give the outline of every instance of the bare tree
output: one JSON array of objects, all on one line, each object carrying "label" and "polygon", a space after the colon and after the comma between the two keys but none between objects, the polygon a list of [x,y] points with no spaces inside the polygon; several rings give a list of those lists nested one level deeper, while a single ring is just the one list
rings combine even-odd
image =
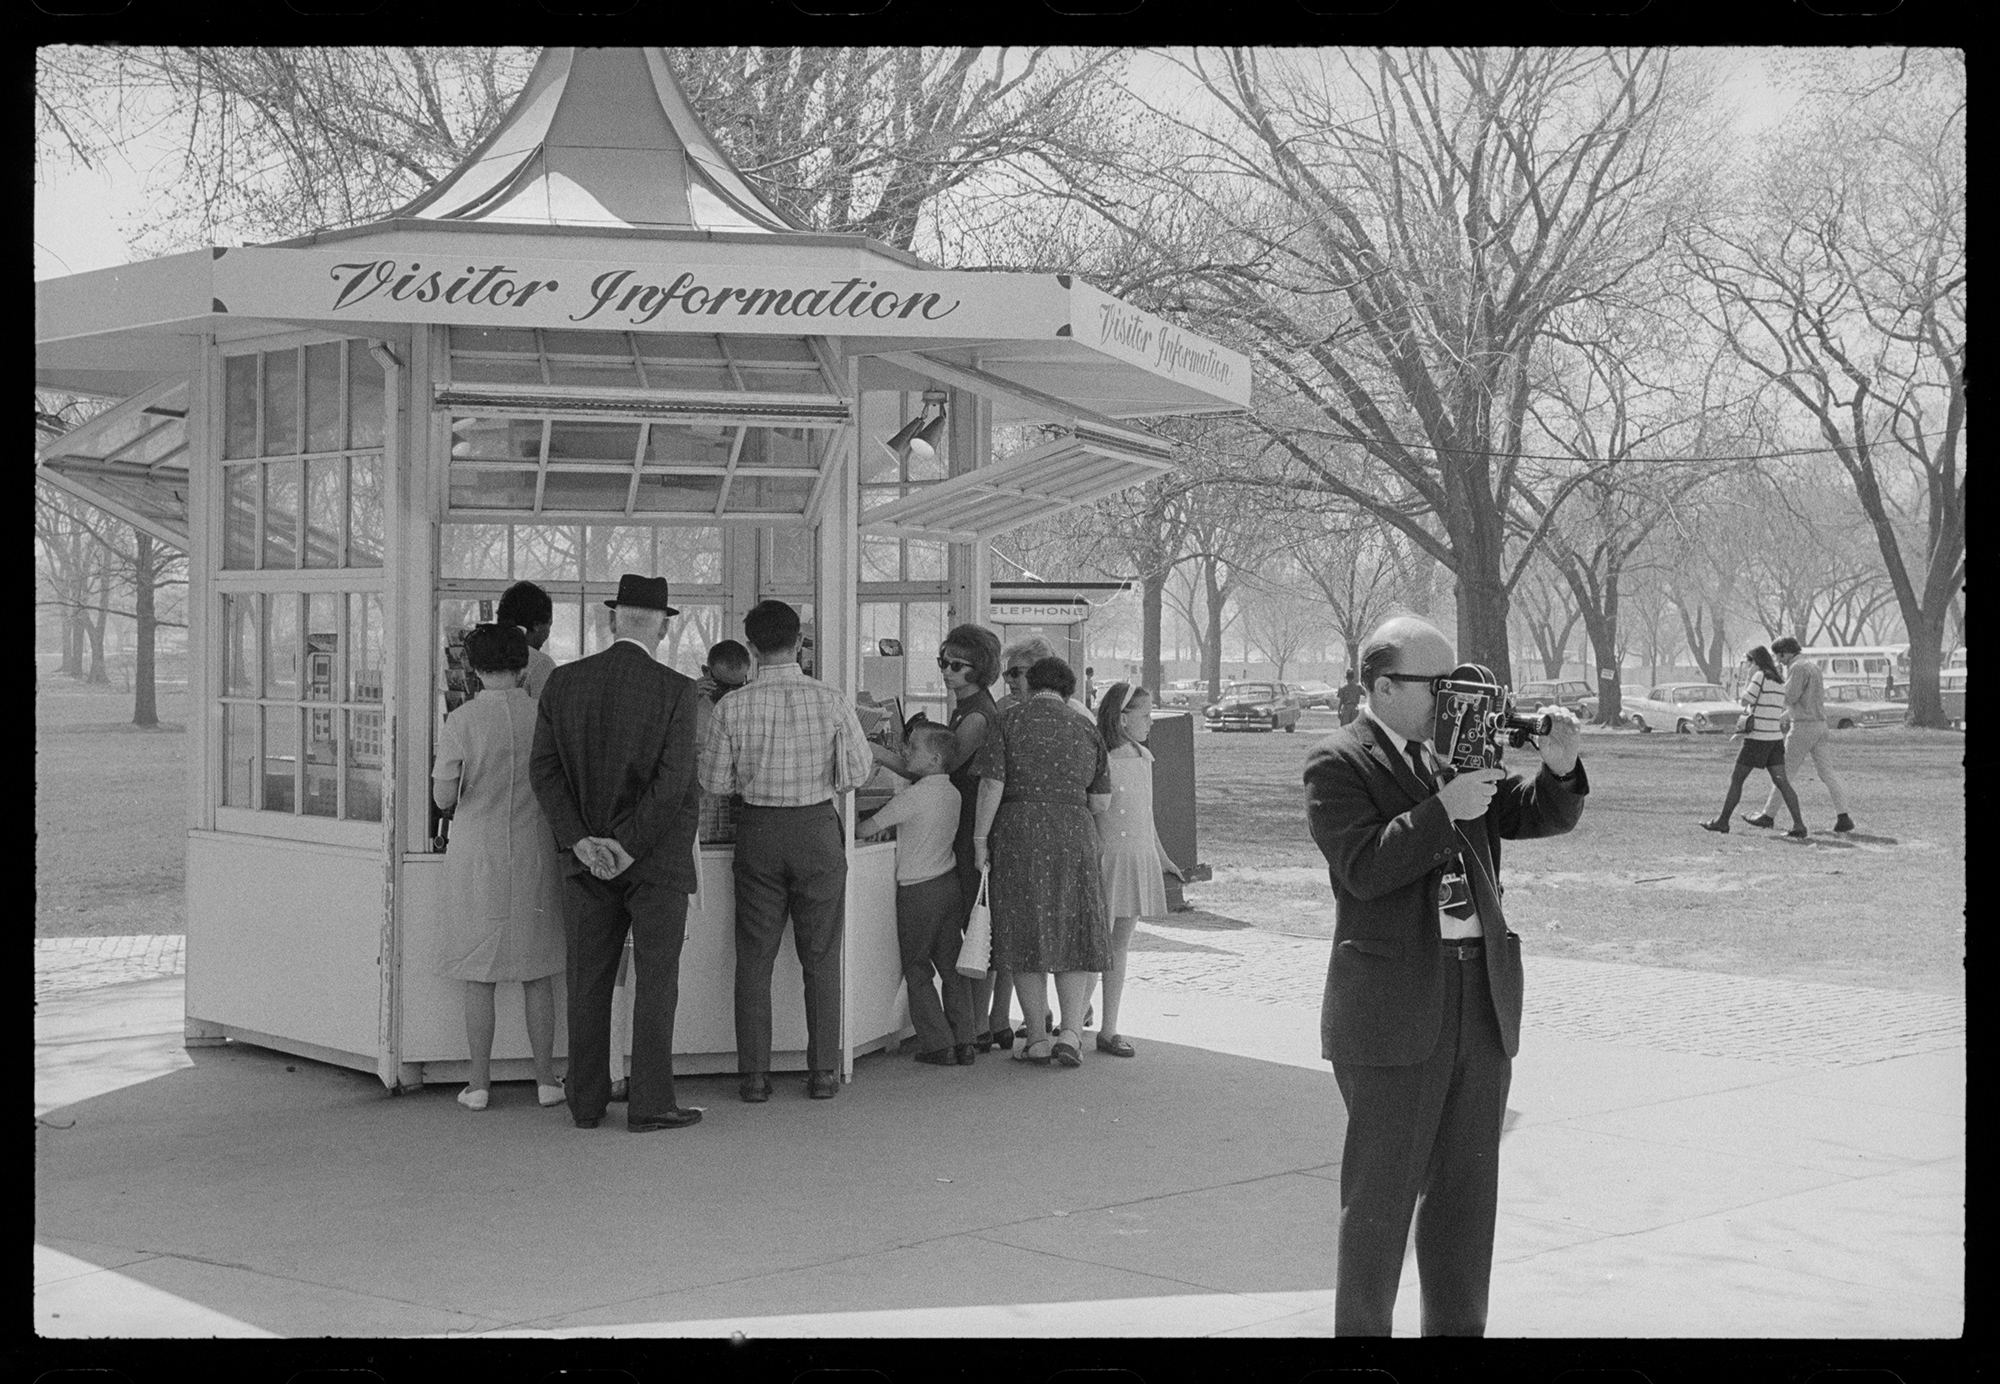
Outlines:
[{"label": "bare tree", "polygon": [[1395,614],[1428,608],[1428,557],[1417,552],[1398,530],[1382,525],[1365,513],[1326,504],[1298,513],[1288,531],[1288,553],[1325,606],[1322,618],[1341,643],[1347,667],[1358,668],[1361,642],[1379,623]]},{"label": "bare tree", "polygon": [[1239,598],[1248,643],[1275,668],[1274,677],[1283,681],[1288,666],[1304,651],[1323,639],[1327,628],[1326,611],[1317,599],[1316,585],[1302,573],[1284,564],[1250,578]]},{"label": "bare tree", "polygon": [[[1889,51],[1853,56],[1860,82],[1813,93],[1743,181],[1741,213],[1685,237],[1685,260],[1709,293],[1704,309],[1743,361],[1813,428],[1844,469],[1874,534],[1910,640],[1911,723],[1944,726],[1937,680],[1952,602],[1965,581],[1965,481],[1960,454],[1965,424],[1965,300],[1966,278],[1965,59],[1963,51]],[[1909,542],[1905,520],[1915,520],[1917,542]]]}]

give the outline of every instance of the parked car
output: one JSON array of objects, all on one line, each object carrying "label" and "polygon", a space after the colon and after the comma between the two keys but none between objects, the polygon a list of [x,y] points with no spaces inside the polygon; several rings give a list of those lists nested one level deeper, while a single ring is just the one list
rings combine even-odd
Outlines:
[{"label": "parked car", "polygon": [[1720,685],[1709,683],[1675,683],[1655,686],[1643,695],[1623,698],[1623,705],[1627,720],[1643,731],[1669,729],[1681,734],[1700,733],[1727,733],[1735,730],[1742,715],[1742,708]]},{"label": "parked car", "polygon": [[1161,690],[1159,704],[1163,706],[1184,707],[1194,707],[1204,705],[1208,700],[1208,683],[1201,679],[1170,681]]},{"label": "parked car", "polygon": [[1298,698],[1288,684],[1275,682],[1239,682],[1227,688],[1222,699],[1204,709],[1203,714],[1211,730],[1254,729],[1296,731],[1302,713]]},{"label": "parked car", "polygon": [[1339,688],[1323,682],[1308,682],[1295,685],[1294,692],[1302,709],[1324,708],[1330,711],[1338,708]]},{"label": "parked car", "polygon": [[1559,705],[1583,718],[1581,707],[1587,701],[1595,703],[1592,687],[1582,680],[1559,680],[1555,681],[1536,681],[1523,683],[1514,693],[1517,708],[1523,712],[1538,711],[1550,705]]},{"label": "parked car", "polygon": [[1907,702],[1886,698],[1870,687],[1859,684],[1825,686],[1824,707],[1827,723],[1838,729],[1868,728],[1903,724],[1907,717]]},{"label": "parked car", "polygon": [[[1601,701],[1600,693],[1594,689],[1579,699],[1575,709],[1579,719],[1587,723],[1595,721]],[[1620,684],[1620,703],[1621,711],[1618,724],[1625,725],[1630,723],[1629,710],[1629,700],[1638,694],[1633,688]]]},{"label": "parked car", "polygon": [[1940,676],[1940,697],[1944,715],[1952,724],[1963,727],[1966,717],[1967,668],[1961,663],[1957,668],[1947,668]]}]

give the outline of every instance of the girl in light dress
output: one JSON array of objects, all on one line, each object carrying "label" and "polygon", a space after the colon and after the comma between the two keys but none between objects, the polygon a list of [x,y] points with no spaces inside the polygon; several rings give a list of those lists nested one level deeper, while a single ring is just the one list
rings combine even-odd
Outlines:
[{"label": "girl in light dress", "polygon": [[1106,747],[1113,791],[1109,808],[1098,819],[1101,864],[1107,912],[1112,919],[1112,966],[1103,973],[1104,1012],[1095,1045],[1099,1051],[1122,1057],[1134,1056],[1134,1046],[1117,1031],[1130,942],[1140,917],[1164,917],[1168,910],[1163,873],[1183,877],[1159,838],[1153,817],[1153,757],[1145,742],[1150,735],[1152,698],[1147,689],[1121,682],[1105,690],[1097,709],[1098,726]]}]

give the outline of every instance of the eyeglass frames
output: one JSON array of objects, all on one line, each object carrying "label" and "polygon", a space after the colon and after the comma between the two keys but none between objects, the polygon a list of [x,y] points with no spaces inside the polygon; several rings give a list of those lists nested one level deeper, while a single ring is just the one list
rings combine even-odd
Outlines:
[{"label": "eyeglass frames", "polygon": [[1441,690],[1443,684],[1451,680],[1451,674],[1435,675],[1415,675],[1390,672],[1378,675],[1395,681],[1427,685],[1430,691],[1434,694]]},{"label": "eyeglass frames", "polygon": [[940,656],[936,660],[936,664],[939,670],[957,672],[972,672],[976,666],[970,662]]},{"label": "eyeglass frames", "polygon": [[1024,678],[1030,669],[1023,667],[1018,667],[1005,669],[1002,677],[1010,679],[1019,677]]}]

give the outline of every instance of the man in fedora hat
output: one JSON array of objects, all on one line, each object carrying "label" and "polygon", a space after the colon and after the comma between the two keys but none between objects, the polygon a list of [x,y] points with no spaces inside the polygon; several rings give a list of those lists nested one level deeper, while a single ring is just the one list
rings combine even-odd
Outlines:
[{"label": "man in fedora hat", "polygon": [[612,996],[628,929],[633,941],[633,1045],[626,1127],[637,1133],[697,1123],[702,1111],[676,1106],[672,1065],[672,1039],[689,896],[697,888],[694,843],[698,819],[695,737],[697,689],[693,680],[657,662],[656,651],[672,609],[665,579],[625,574],[610,606],[614,641],[607,649],[551,671],[539,699],[531,772],[535,792],[565,860],[564,907],[567,943],[569,1109],[578,1127],[596,1128],[611,1097],[609,1054]]}]

